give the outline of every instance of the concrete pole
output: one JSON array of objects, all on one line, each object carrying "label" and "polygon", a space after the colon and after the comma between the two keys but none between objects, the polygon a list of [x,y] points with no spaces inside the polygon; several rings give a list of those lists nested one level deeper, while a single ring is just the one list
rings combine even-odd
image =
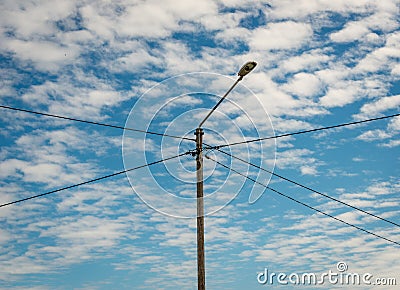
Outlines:
[{"label": "concrete pole", "polygon": [[198,290],[205,290],[205,262],[204,239],[204,212],[203,189],[203,165],[202,142],[204,132],[201,128],[197,128],[195,133],[196,139],[196,161],[197,191],[197,257],[198,279]]}]

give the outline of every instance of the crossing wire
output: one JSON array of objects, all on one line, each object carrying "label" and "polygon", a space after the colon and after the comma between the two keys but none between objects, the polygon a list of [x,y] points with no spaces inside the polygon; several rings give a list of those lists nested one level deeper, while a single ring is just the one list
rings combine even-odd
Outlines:
[{"label": "crossing wire", "polygon": [[392,240],[360,227],[347,222],[330,214],[323,212],[323,211],[309,205],[290,196],[285,194],[258,181],[252,178],[221,163],[206,155],[205,156],[206,158],[211,160],[229,170],[231,170],[235,173],[240,175],[252,181],[253,182],[258,184],[274,192],[279,195],[280,195],[297,203],[317,212],[335,220],[345,224],[352,227],[369,234],[381,239],[386,240],[386,241],[397,245],[400,246],[400,243]]},{"label": "crossing wire", "polygon": [[63,116],[52,114],[30,110],[2,105],[0,105],[0,108],[28,113],[49,117],[61,119],[78,122],[84,123],[101,126],[115,128],[130,131],[132,131],[144,133],[152,135],[156,135],[161,136],[173,138],[187,140],[194,141],[196,140],[192,138],[182,137],[166,134],[155,132],[150,131],[131,128],[124,127],[116,125],[107,124],[103,123],[90,121],[74,118]]},{"label": "crossing wire", "polygon": [[186,152],[181,154],[156,161],[132,168],[104,176],[90,180],[76,184],[61,188],[47,192],[20,199],[2,204],[0,204],[0,208],[19,203],[29,200],[41,197],[62,191],[91,183],[105,179],[122,174],[135,170],[160,163],[169,160],[177,158],[184,155],[191,154],[191,152]]},{"label": "crossing wire", "polygon": [[216,149],[242,144],[255,142],[267,140],[271,139],[275,139],[285,137],[302,134],[320,131],[326,130],[343,127],[353,125],[365,123],[380,120],[391,118],[395,117],[400,116],[400,113],[396,114],[390,115],[380,117],[351,122],[334,125],[330,126],[317,128],[301,131],[289,133],[278,135],[260,138],[244,141],[225,144],[215,146],[211,146],[210,150],[211,149]]},{"label": "crossing wire", "polygon": [[219,149],[216,149],[220,152],[238,160],[244,163],[246,163],[263,171],[271,174],[277,177],[292,183],[298,186],[313,192],[317,194],[325,197],[334,201],[342,204],[346,206],[354,209],[363,213],[391,224],[395,226],[400,227],[400,224],[394,222],[379,216],[359,208],[351,205],[340,200],[323,193],[313,189],[300,183],[290,179],[271,171],[252,163]]}]

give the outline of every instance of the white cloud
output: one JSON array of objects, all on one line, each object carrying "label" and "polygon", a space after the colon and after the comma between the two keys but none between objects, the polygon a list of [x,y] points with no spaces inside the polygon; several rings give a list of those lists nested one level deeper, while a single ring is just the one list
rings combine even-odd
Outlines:
[{"label": "white cloud", "polygon": [[271,16],[275,18],[282,18],[303,19],[311,14],[328,11],[330,12],[347,13],[355,12],[360,13],[366,12],[373,9],[374,5],[374,1],[370,0],[359,0],[361,1],[354,0],[350,1],[340,0],[335,1],[323,0],[274,0],[269,3],[274,8],[271,12]]},{"label": "white cloud", "polygon": [[388,130],[391,131],[400,131],[400,118],[399,116],[397,117],[393,117],[395,118],[391,119],[388,125]]},{"label": "white cloud", "polygon": [[364,159],[359,157],[356,157],[352,158],[352,161],[357,162],[362,162],[366,160]]},{"label": "white cloud", "polygon": [[389,0],[390,1],[383,1],[379,2],[373,4],[376,5],[376,10],[371,10],[372,14],[368,16],[364,17],[357,21],[347,22],[345,26],[342,30],[335,32],[330,35],[330,39],[335,42],[346,42],[357,41],[364,42],[365,40],[375,42],[377,35],[372,36],[370,32],[372,30],[381,30],[387,32],[392,31],[399,27],[396,14],[397,7],[394,2]]},{"label": "white cloud", "polygon": [[[25,182],[42,183],[42,191],[49,187],[58,187],[68,184],[68,185],[93,178],[101,172],[96,165],[82,159],[78,160],[75,154],[92,152],[100,156],[106,152],[109,147],[114,145],[112,140],[101,136],[95,133],[91,134],[68,126],[67,128],[44,131],[40,129],[21,136],[15,140],[14,146],[8,155],[15,156],[19,158],[11,158],[3,157],[1,174],[4,179],[15,178]],[[97,143],[98,149],[93,147],[91,142]]]},{"label": "white cloud", "polygon": [[396,64],[398,65],[394,65],[394,67],[392,69],[391,74],[396,76],[400,75],[400,64]]},{"label": "white cloud", "polygon": [[27,182],[38,182],[51,183],[52,180],[58,179],[59,176],[66,175],[63,171],[63,167],[57,164],[45,163],[40,163],[35,165],[31,164],[30,165],[30,166],[23,169],[22,168],[24,175],[24,180]]},{"label": "white cloud", "polygon": [[338,64],[334,64],[327,68],[325,68],[314,73],[327,85],[334,86],[341,83],[343,80],[349,77],[351,72],[349,68],[340,63]]},{"label": "white cloud", "polygon": [[14,176],[18,175],[18,171],[22,168],[25,168],[29,166],[27,162],[13,158],[12,159],[8,159],[1,162],[0,172],[0,176],[3,178],[5,178],[9,176]]},{"label": "white cloud", "polygon": [[364,141],[373,141],[377,140],[386,139],[391,137],[391,135],[386,132],[382,130],[376,129],[378,130],[370,130],[363,133],[357,138]]},{"label": "white cloud", "polygon": [[241,45],[239,41],[245,41],[249,38],[251,37],[251,31],[245,28],[241,27],[236,27],[234,28],[229,28],[217,33],[215,39],[224,43],[233,45],[237,46]]},{"label": "white cloud", "polygon": [[313,74],[303,73],[299,73],[294,75],[292,79],[290,79],[288,83],[282,86],[283,89],[291,93],[296,96],[305,97],[312,97],[320,93],[322,88],[321,82],[318,77]]},{"label": "white cloud", "polygon": [[118,9],[118,4],[109,4],[99,3],[87,5],[81,9],[86,26],[100,37],[111,40],[116,36],[127,37],[151,37],[153,38],[170,36],[173,31],[181,29],[183,24],[180,21],[194,21],[205,15],[214,15],[217,11],[217,5],[212,1],[195,1],[179,1],[179,5],[174,1],[166,1],[160,2],[154,1],[138,2],[134,3],[130,2],[123,3],[124,9],[120,11],[119,15],[115,15],[115,10]]},{"label": "white cloud", "polygon": [[164,41],[160,49],[157,53],[162,59],[162,64],[165,69],[168,73],[164,78],[170,77],[172,73],[172,75],[177,75],[183,73],[205,71],[210,71],[210,66],[216,65],[212,62],[206,62],[205,60],[194,57],[191,53],[189,47],[185,43],[178,41]]},{"label": "white cloud", "polygon": [[119,35],[124,36],[136,37],[136,36],[159,37],[165,37],[170,35],[171,31],[178,26],[177,20],[174,17],[168,10],[152,1],[147,2],[143,2],[137,5],[133,5],[127,8],[125,13],[118,18],[117,27],[114,28]]},{"label": "white cloud", "polygon": [[346,24],[345,28],[340,31],[331,34],[330,37],[332,41],[339,42],[347,42],[363,40],[363,37],[369,33],[371,31],[365,25],[364,23],[356,22],[350,22]]},{"label": "white cloud", "polygon": [[56,6],[54,2],[47,0],[23,2],[19,3],[14,1],[7,0],[2,2],[0,22],[9,29],[17,34],[17,36],[26,39],[39,36],[51,36],[55,34],[57,30],[54,23],[57,21],[69,16],[74,11],[74,1],[60,0]]},{"label": "white cloud", "polygon": [[80,220],[74,220],[66,219],[56,226],[54,226],[47,230],[45,230],[41,233],[43,237],[50,236],[56,236],[68,244],[71,243],[79,255],[80,252],[78,248],[84,248],[88,247],[92,249],[109,247],[115,245],[116,241],[125,235],[123,229],[127,226],[117,221],[107,220],[92,216],[83,216]]},{"label": "white cloud", "polygon": [[[221,32],[221,34],[225,35],[225,30],[230,29],[237,28],[239,22],[246,14],[242,12],[237,11],[232,13],[216,14],[207,14],[203,16],[199,19],[200,23],[208,30],[216,30]],[[228,37],[224,37],[222,38],[226,38]]]},{"label": "white cloud", "polygon": [[356,66],[354,70],[359,73],[376,72],[382,69],[389,70],[394,69],[398,62],[394,60],[400,57],[400,32],[395,32],[388,35],[386,41],[385,46],[378,48],[365,56],[365,58],[361,59]]},{"label": "white cloud", "polygon": [[381,38],[378,34],[374,33],[368,33],[363,40],[364,41],[368,42],[372,44],[379,45],[382,41],[382,36]]},{"label": "white cloud", "polygon": [[285,21],[287,22],[270,23],[265,27],[261,27],[254,30],[250,39],[249,42],[251,49],[256,50],[291,49],[300,47],[308,41],[309,41],[313,34],[312,28],[309,24],[290,21]]},{"label": "white cloud", "polygon": [[328,108],[333,107],[342,107],[349,104],[353,102],[359,97],[360,93],[360,89],[357,83],[349,82],[342,82],[342,84],[337,84],[337,87],[328,88],[328,90],[324,96],[320,98],[321,105]]},{"label": "white cloud", "polygon": [[289,132],[302,130],[309,129],[314,128],[312,127],[314,126],[307,122],[299,120],[293,119],[288,119],[274,118],[272,121],[274,128],[275,131],[284,133]]},{"label": "white cloud", "polygon": [[380,140],[385,142],[378,144],[383,147],[388,147],[390,148],[395,147],[399,145],[399,140],[394,139],[390,140],[386,140],[397,136],[399,131],[400,131],[400,122],[398,117],[392,119],[388,125],[386,130],[379,129],[371,130],[366,131],[357,137],[357,139],[362,140],[367,142],[371,142]]},{"label": "white cloud", "polygon": [[219,4],[223,6],[223,7],[236,8],[264,8],[265,6],[270,4],[270,1],[266,0],[261,0],[256,2],[249,0],[218,0]]},{"label": "white cloud", "polygon": [[395,147],[400,146],[400,140],[391,140],[387,143],[382,144],[382,147],[394,148]]},{"label": "white cloud", "polygon": [[86,29],[95,35],[103,39],[112,40],[114,35],[113,27],[115,23],[110,19],[108,19],[106,15],[101,15],[97,8],[97,7],[91,5],[87,5],[80,8],[79,10],[82,16],[83,23]]},{"label": "white cloud", "polygon": [[328,112],[316,103],[312,99],[300,98],[291,95],[291,91],[295,94],[305,95],[309,93],[316,93],[319,91],[316,87],[318,81],[312,75],[311,77],[315,83],[309,88],[307,87],[307,83],[302,80],[302,77],[308,78],[308,74],[302,73],[296,78],[294,82],[286,85],[281,85],[273,80],[272,79],[273,73],[255,72],[251,75],[255,77],[247,79],[248,86],[252,88],[261,102],[263,106],[271,116],[278,117],[283,115],[307,117],[317,115],[325,114]]},{"label": "white cloud", "polygon": [[295,72],[307,70],[314,70],[321,69],[323,65],[327,63],[332,57],[329,54],[322,51],[315,50],[310,52],[304,53],[298,56],[294,56],[284,60],[280,66],[283,72]]},{"label": "white cloud", "polygon": [[[4,70],[0,92],[7,95],[2,101],[73,117],[96,120],[122,121],[133,100],[121,109],[121,104],[165,78],[184,72],[209,71],[233,75],[238,67],[250,58],[260,64],[242,83],[256,92],[260,103],[236,90],[229,97],[242,100],[246,111],[259,125],[268,123],[260,111],[267,111],[274,116],[275,129],[283,133],[317,127],[316,122],[340,122],[341,113],[358,114],[378,114],[398,108],[398,96],[389,96],[400,70],[397,63],[399,43],[397,1],[294,0],[264,1],[132,1],[103,2],[95,1],[64,1],[56,5],[51,1],[18,2],[7,0],[1,3],[0,31],[1,51],[5,58],[4,65],[16,68]],[[26,273],[59,274],[84,268],[87,261],[116,269],[132,271],[130,276],[143,275],[143,280],[134,279],[136,288],[186,288],[195,276],[195,220],[176,220],[162,216],[140,202],[125,178],[97,183],[49,197],[2,209],[0,215],[3,226],[0,236],[3,251],[0,257],[0,278],[9,283],[28,284],[38,277]],[[234,284],[243,259],[249,263],[252,272],[267,261],[271,266],[303,269],[312,263],[317,268],[334,266],[336,257],[345,257],[353,269],[358,266],[363,270],[391,269],[395,274],[399,267],[392,262],[397,251],[383,242],[321,216],[300,210],[287,211],[288,203],[268,197],[251,206],[246,205],[248,194],[245,201],[239,198],[216,215],[206,218],[208,283],[224,289],[233,287],[217,284],[230,276]],[[64,121],[7,113],[1,116],[3,122],[0,173],[3,179],[0,200],[7,202],[19,197],[42,192],[46,188],[90,179],[121,165],[118,153],[119,138],[72,127]],[[345,171],[328,170],[328,180],[336,172],[343,173],[335,176],[348,195],[337,193],[340,198],[383,215],[397,218],[398,213],[393,210],[398,204],[394,180],[376,170],[374,177],[386,182],[372,182],[369,188],[352,193],[346,180],[350,177],[357,186],[370,179],[371,174],[351,167]],[[304,144],[292,137],[280,142],[277,164],[283,175],[296,172],[329,192],[331,183],[311,177],[318,174],[320,165],[333,161],[317,149],[326,148],[329,139],[317,138]],[[340,206],[303,194],[301,199],[351,222],[367,224],[369,229],[398,240],[399,232],[382,227],[361,216],[345,212]],[[365,131],[359,138],[373,143],[364,146],[386,146],[388,151],[400,144],[394,137],[400,126],[397,117],[385,129]],[[253,30],[241,27],[241,19],[250,17],[258,8],[269,23]],[[244,140],[233,129],[229,129],[217,119],[207,125],[223,130],[229,140]],[[337,54],[334,41],[349,41],[356,36],[362,39],[347,44],[345,53]],[[176,102],[194,109],[201,104],[197,99],[184,97]],[[97,287],[103,282],[119,288],[111,279],[86,283],[87,287]],[[362,165],[376,167],[368,157],[358,154],[354,161],[364,160]],[[248,118],[235,115],[239,128],[250,124]],[[217,169],[214,181],[206,186],[217,186],[224,173]],[[233,115],[239,111],[226,103],[222,108]],[[298,193],[282,183],[277,183],[286,192]],[[176,32],[186,32],[186,38],[172,37]],[[206,139],[218,143],[222,140],[211,135]],[[152,150],[159,152],[157,144],[148,144]],[[250,51],[241,47],[243,41],[249,44]],[[336,22],[336,13],[340,13],[341,25]],[[137,182],[146,190],[144,178]],[[346,113],[333,108],[346,106]],[[312,98],[324,94],[318,103]],[[133,149],[144,148],[132,142]],[[175,147],[170,146],[165,150],[172,153]],[[201,35],[206,35],[207,43],[202,42]],[[140,74],[150,66],[149,74]],[[329,37],[325,30],[336,32]],[[244,154],[241,146],[235,153]],[[208,89],[215,88],[204,84],[198,83]]]},{"label": "white cloud", "polygon": [[296,100],[288,94],[279,89],[278,85],[274,82],[268,74],[261,72],[254,72],[254,78],[249,79],[248,82],[249,84],[259,97],[262,101],[270,114],[274,116],[279,115],[283,113],[296,106]]},{"label": "white cloud", "polygon": [[305,165],[300,167],[300,171],[302,175],[313,175],[313,176],[317,175],[318,172],[315,166],[307,166]]},{"label": "white cloud", "polygon": [[158,58],[149,54],[146,50],[142,49],[140,49],[126,55],[122,57],[117,60],[117,64],[112,68],[117,71],[121,70],[130,71],[136,71],[140,69],[148,67],[148,66],[157,65],[161,64],[161,60]]},{"label": "white cloud", "polygon": [[277,152],[276,157],[276,167],[280,168],[280,169],[301,167],[300,168],[301,171],[302,166],[306,166],[310,167],[316,165],[317,161],[314,157],[311,157],[313,152],[307,149],[289,149],[281,152]]},{"label": "white cloud", "polygon": [[365,103],[360,109],[360,113],[357,115],[359,119],[360,118],[370,117],[378,115],[388,110],[398,108],[400,105],[400,95],[397,95],[393,96],[388,96],[380,98],[374,101],[375,102]]},{"label": "white cloud", "polygon": [[[186,1],[188,0],[182,0],[178,1],[180,5],[177,5],[177,1],[173,0],[163,1],[164,8],[170,9],[173,14],[179,19],[192,20],[196,20],[200,17],[207,15],[213,14],[217,14],[218,5],[214,1],[209,0],[201,1],[192,0]],[[154,1],[154,4],[159,4],[159,1]]]},{"label": "white cloud", "polygon": [[71,1],[60,1],[56,8],[51,1],[42,1],[26,2],[17,4],[12,1],[6,1],[2,3],[0,24],[4,30],[1,37],[3,45],[0,49],[4,53],[11,53],[25,65],[33,64],[38,70],[55,72],[62,67],[74,62],[81,52],[80,48],[72,42],[68,42],[62,36],[56,24],[56,22],[71,16],[74,13],[75,3]]},{"label": "white cloud", "polygon": [[382,196],[384,195],[396,193],[399,189],[400,184],[396,181],[392,182],[386,181],[376,181],[367,187],[365,191],[367,192],[371,199],[371,195],[374,196]]},{"label": "white cloud", "polygon": [[93,120],[105,119],[107,116],[102,111],[103,108],[117,105],[128,98],[129,96],[117,91],[106,81],[89,74],[85,74],[78,70],[70,74],[62,74],[59,78],[54,81],[47,81],[39,85],[34,85],[22,95],[22,100],[26,103],[31,105],[31,107],[48,106],[50,113],[66,116],[82,118]]},{"label": "white cloud", "polygon": [[61,66],[72,63],[77,56],[78,56],[79,52],[76,48],[59,46],[60,45],[53,42],[45,41],[25,41],[16,39],[12,39],[7,41],[3,47],[15,54],[17,58],[21,59],[23,61],[30,61],[34,63],[36,67],[40,70],[49,71],[53,71],[58,70]]}]

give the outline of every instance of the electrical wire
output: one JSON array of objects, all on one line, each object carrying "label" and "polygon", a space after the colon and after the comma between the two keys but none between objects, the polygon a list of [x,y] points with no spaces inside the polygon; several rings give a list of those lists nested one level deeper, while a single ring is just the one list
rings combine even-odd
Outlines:
[{"label": "electrical wire", "polygon": [[285,137],[296,135],[313,132],[321,131],[330,129],[343,127],[353,125],[365,123],[374,121],[386,119],[395,117],[400,116],[400,113],[397,114],[389,115],[375,118],[352,122],[323,127],[307,130],[289,133],[261,138],[244,141],[226,144],[215,146],[211,146],[210,150],[211,149],[217,149],[229,146],[232,146],[242,144],[255,142],[267,140],[271,139],[275,139]]},{"label": "electrical wire", "polygon": [[391,224],[395,226],[400,227],[400,224],[391,221],[359,208],[351,205],[340,200],[323,193],[320,192],[302,184],[278,174],[268,170],[257,165],[230,154],[219,149],[216,149],[216,150],[233,158],[234,158],[259,169],[263,171],[271,174],[282,179],[292,183],[298,186],[330,199],[334,201],[342,204],[346,206],[354,209],[368,215]]},{"label": "electrical wire", "polygon": [[279,191],[264,184],[250,177],[223,164],[206,155],[205,156],[206,158],[215,162],[220,165],[229,170],[231,170],[235,173],[240,175],[252,181],[253,182],[258,184],[274,192],[279,195],[291,200],[308,208],[326,216],[352,227],[369,234],[381,239],[385,240],[389,242],[400,246],[400,243],[384,237],[365,229],[347,222],[334,216],[324,212],[303,202],[296,199]]},{"label": "electrical wire", "polygon": [[144,130],[137,129],[124,127],[116,125],[113,125],[102,123],[90,121],[80,119],[57,115],[40,112],[24,109],[12,107],[8,106],[0,105],[0,108],[17,111],[34,114],[49,117],[61,119],[78,122],[107,127],[115,128],[124,130],[131,131],[139,132],[148,134],[161,136],[173,138],[187,140],[194,141],[196,140],[192,138],[182,137],[166,134],[160,133]]},{"label": "electrical wire", "polygon": [[0,208],[18,203],[29,200],[48,195],[62,191],[80,186],[98,181],[115,176],[129,172],[135,170],[160,163],[169,160],[177,158],[184,155],[191,154],[191,152],[186,152],[181,154],[167,158],[162,159],[154,162],[149,163],[139,166],[111,174],[90,180],[76,184],[61,188],[40,194],[17,200],[2,204],[0,204]]}]

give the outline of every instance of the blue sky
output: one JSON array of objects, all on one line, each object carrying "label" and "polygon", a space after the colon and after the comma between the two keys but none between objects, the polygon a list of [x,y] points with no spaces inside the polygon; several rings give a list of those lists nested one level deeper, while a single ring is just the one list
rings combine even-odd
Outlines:
[{"label": "blue sky", "polygon": [[[243,63],[252,59],[259,64],[235,89],[205,125],[204,143],[217,145],[400,113],[400,13],[398,0],[327,1],[323,0],[203,1],[72,1],[23,1],[3,0],[0,4],[0,93],[2,105],[93,121],[192,138],[195,127],[236,79],[235,75]],[[196,289],[196,222],[193,218],[195,189],[195,160],[189,155],[147,168],[47,196],[0,208],[0,289]],[[206,281],[208,289],[290,289],[288,285],[262,285],[257,282],[257,274],[267,268],[272,272],[298,273],[335,271],[337,262],[346,262],[351,273],[370,273],[377,277],[395,277],[400,284],[399,246],[341,223],[267,190],[255,203],[248,203],[250,192],[263,193],[262,188],[210,160],[205,160],[206,228]],[[195,149],[193,142],[86,124],[0,109],[1,135],[0,168],[1,204],[95,178]],[[358,125],[277,139],[273,141],[232,146],[227,151],[342,201],[400,224],[399,139],[400,121],[398,117]],[[215,150],[206,153],[211,157],[321,211],[399,243],[400,228],[256,170]],[[395,289],[395,286],[363,286],[359,289]],[[314,289],[344,287],[325,284]]]}]

